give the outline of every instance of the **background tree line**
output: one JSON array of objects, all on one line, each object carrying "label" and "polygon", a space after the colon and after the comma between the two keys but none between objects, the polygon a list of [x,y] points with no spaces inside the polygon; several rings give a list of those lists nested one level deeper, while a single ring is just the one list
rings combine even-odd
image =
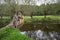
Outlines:
[{"label": "background tree line", "polygon": [[[24,13],[24,15],[27,15],[27,16],[35,16],[36,15],[36,16],[40,16],[40,15],[60,15],[60,4],[59,3],[60,1],[59,0],[57,0],[57,2],[53,4],[46,3],[47,0],[44,1],[44,4],[40,5],[40,6],[36,6],[36,3],[35,0],[21,0],[25,2],[23,3],[24,5],[19,5],[19,0],[4,0],[5,3],[2,3],[0,2],[0,16],[2,18],[2,16],[13,16],[14,15],[14,11],[22,11]],[[55,0],[52,0],[54,2]],[[1,0],[0,0],[1,1]],[[30,2],[31,2],[31,3]],[[46,13],[46,14],[45,14]]]},{"label": "background tree line", "polygon": [[[36,6],[24,5],[19,5],[19,10],[23,11],[24,13],[24,15],[30,15],[33,11],[33,15],[44,15],[44,10],[48,11],[47,12],[47,15],[60,15],[60,4],[49,4],[45,6],[45,5],[44,4],[40,6]],[[13,13],[15,9],[14,8],[13,4],[11,5],[4,4],[0,4],[0,17],[1,15],[6,16],[11,16],[15,13]],[[16,8],[16,5],[15,6]],[[12,6],[13,6],[13,7],[12,8]],[[45,10],[44,8],[45,7]]]}]

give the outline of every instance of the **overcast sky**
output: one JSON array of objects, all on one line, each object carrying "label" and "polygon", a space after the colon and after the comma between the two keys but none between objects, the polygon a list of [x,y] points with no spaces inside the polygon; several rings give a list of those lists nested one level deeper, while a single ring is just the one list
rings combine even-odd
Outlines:
[{"label": "overcast sky", "polygon": [[[40,5],[44,3],[44,2],[44,1],[44,0],[35,0],[36,4],[36,5]],[[54,1],[54,2],[53,1],[53,0],[49,0],[45,1],[47,4],[48,3],[56,3],[58,1],[54,0]],[[19,0],[19,4],[23,4],[24,2],[21,0]],[[2,4],[4,2],[5,1],[1,0],[0,0]]]},{"label": "overcast sky", "polygon": [[[39,5],[44,4],[44,0],[34,0],[36,1],[36,5]],[[53,0],[48,0],[45,2],[48,3],[56,3],[57,1],[58,0],[54,0],[55,1],[53,2]],[[19,4],[23,4],[23,1],[22,0],[18,1],[21,3]]]}]

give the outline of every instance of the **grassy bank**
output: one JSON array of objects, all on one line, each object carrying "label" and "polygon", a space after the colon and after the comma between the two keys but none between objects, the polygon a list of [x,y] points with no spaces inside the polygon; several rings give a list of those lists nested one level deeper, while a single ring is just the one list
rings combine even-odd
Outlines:
[{"label": "grassy bank", "polygon": [[0,29],[0,40],[32,40],[32,39],[27,37],[26,35],[22,35],[19,30],[8,27],[4,29]]}]

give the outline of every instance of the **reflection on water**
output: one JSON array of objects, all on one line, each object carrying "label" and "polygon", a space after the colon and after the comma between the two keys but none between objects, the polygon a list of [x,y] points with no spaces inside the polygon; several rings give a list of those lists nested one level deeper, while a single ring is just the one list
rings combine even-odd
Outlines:
[{"label": "reflection on water", "polygon": [[58,34],[58,33],[53,31],[48,33],[40,30],[35,30],[37,31],[25,31],[20,33],[25,34],[29,37],[34,39],[35,40],[60,40],[60,34]]}]

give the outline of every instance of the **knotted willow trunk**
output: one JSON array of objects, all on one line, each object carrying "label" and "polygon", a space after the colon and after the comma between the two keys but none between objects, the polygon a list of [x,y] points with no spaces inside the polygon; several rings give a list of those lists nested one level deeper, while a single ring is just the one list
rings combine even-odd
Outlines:
[{"label": "knotted willow trunk", "polygon": [[13,28],[21,28],[23,26],[24,22],[24,17],[20,12],[16,12],[18,13],[14,13],[16,14],[14,15],[12,21],[6,26],[9,26]]}]

